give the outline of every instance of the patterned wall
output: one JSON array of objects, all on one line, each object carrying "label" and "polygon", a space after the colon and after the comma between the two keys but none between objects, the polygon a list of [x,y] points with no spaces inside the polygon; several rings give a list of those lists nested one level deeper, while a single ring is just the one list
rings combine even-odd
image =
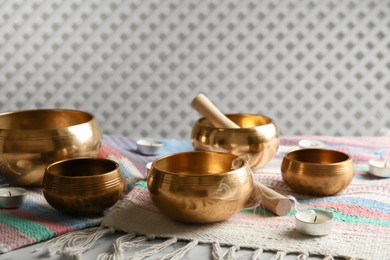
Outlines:
[{"label": "patterned wall", "polygon": [[200,116],[190,106],[190,101],[202,91],[225,113],[258,113],[268,115],[276,121],[283,135],[307,134],[332,135],[377,135],[390,127],[390,1],[386,0],[288,0],[282,1],[264,0],[70,0],[0,0],[0,108],[2,112],[22,109],[59,107],[85,110],[94,113],[106,133],[140,136],[189,137],[193,122]]}]

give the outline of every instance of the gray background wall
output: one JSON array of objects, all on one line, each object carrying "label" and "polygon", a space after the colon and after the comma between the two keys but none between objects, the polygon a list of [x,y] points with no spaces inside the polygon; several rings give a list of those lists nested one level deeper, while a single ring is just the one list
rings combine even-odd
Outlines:
[{"label": "gray background wall", "polygon": [[258,113],[273,117],[283,135],[378,135],[383,129],[390,128],[390,54],[390,0],[323,0],[282,1],[230,0],[167,0],[163,1],[149,0],[2,0],[0,4],[0,106],[1,112],[25,109],[58,107],[84,110],[94,113],[106,133],[134,136],[158,136],[176,138],[188,138],[194,121],[200,116],[189,105],[197,93],[203,92],[225,113]]}]

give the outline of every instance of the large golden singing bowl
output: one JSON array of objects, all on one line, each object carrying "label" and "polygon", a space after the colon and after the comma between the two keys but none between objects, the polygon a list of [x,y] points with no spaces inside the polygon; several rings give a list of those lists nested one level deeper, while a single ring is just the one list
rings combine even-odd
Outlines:
[{"label": "large golden singing bowl", "polygon": [[335,150],[317,149],[302,149],[300,150],[296,150],[286,153],[282,161],[281,170],[283,178],[290,188],[299,193],[318,196],[325,196],[332,195],[340,191],[349,185],[352,180],[354,173],[352,158],[347,154]]},{"label": "large golden singing bowl", "polygon": [[224,220],[231,216],[245,206],[251,194],[253,186],[253,182],[251,172],[249,168],[240,163],[236,169],[232,169],[232,161],[238,157],[232,154],[213,152],[198,151],[179,153],[165,156],[158,159],[153,162],[149,173],[147,182],[149,191],[153,202],[160,211],[167,216],[179,221],[191,223],[205,223],[216,222]]},{"label": "large golden singing bowl", "polygon": [[196,121],[193,127],[191,135],[192,143],[195,150],[214,151],[229,153],[232,153],[239,156],[246,155],[249,157],[249,164],[251,168],[257,168],[262,166],[269,162],[276,154],[279,144],[279,135],[278,130],[272,119],[262,115],[246,114],[228,114],[226,116],[240,126],[240,129],[226,128],[219,128],[212,126],[208,119],[202,118]]},{"label": "large golden singing bowl", "polygon": [[98,124],[93,115],[86,112],[74,110],[48,109],[36,110],[27,110],[0,114],[0,174],[6,177],[9,183],[17,185],[41,185],[45,168],[49,163],[65,159],[77,157],[96,157],[100,148],[101,134]]},{"label": "large golden singing bowl", "polygon": [[81,215],[95,214],[100,212],[115,204],[122,195],[125,187],[125,183],[118,164],[112,160],[100,158],[74,158],[53,163],[47,166],[42,184],[44,196],[48,203],[57,210],[72,214]]}]

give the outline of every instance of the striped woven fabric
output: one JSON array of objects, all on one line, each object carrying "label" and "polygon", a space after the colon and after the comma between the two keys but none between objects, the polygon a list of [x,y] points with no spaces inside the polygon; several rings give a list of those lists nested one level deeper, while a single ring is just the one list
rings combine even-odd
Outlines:
[{"label": "striped woven fabric", "polygon": [[[286,216],[269,218],[272,214],[264,210],[245,209],[228,220],[218,224],[219,235],[226,233],[223,238],[211,234],[209,243],[219,242],[225,244],[258,249],[299,253],[364,258],[370,259],[372,255],[380,257],[376,259],[390,259],[387,246],[390,239],[390,179],[380,179],[368,173],[368,160],[386,156],[390,143],[390,138],[368,137],[282,137],[278,153],[270,163],[255,173],[255,179],[283,194],[291,194],[299,200],[300,206],[307,207],[325,208],[334,214],[335,224],[332,235],[324,238],[309,239],[296,235],[293,231],[293,211]],[[347,188],[335,196],[314,198],[295,193],[283,182],[280,172],[280,164],[285,152],[295,148],[301,138],[311,138],[320,139],[326,143],[328,148],[346,152],[353,157],[355,172],[354,180]],[[23,246],[52,238],[64,233],[99,225],[102,220],[101,216],[94,218],[75,218],[59,213],[47,204],[40,189],[28,190],[28,198],[21,208],[14,210],[0,210],[0,252],[5,252]],[[145,178],[146,174],[145,164],[154,160],[157,156],[144,156],[137,153],[135,139],[118,136],[104,135],[99,157],[116,159],[120,164],[123,175],[127,179],[135,177]],[[164,218],[151,204],[144,182],[140,180],[135,188],[129,184],[129,194],[104,215],[105,225],[146,235],[157,232],[158,228],[148,225],[143,226],[144,230],[137,230],[131,226],[117,226],[122,223],[115,218],[121,215],[120,209],[124,206],[130,207],[142,201],[148,204],[134,209],[138,212],[133,216],[142,216],[142,209],[149,218],[155,216],[158,223],[174,232],[178,224]],[[160,155],[193,150],[189,140],[171,140],[163,139],[164,151]],[[241,233],[230,240],[228,232],[236,227],[245,227],[257,231],[253,233]],[[192,240],[184,234],[169,234],[162,231],[158,236],[167,238],[174,236],[179,239]],[[340,243],[338,238],[349,238],[343,247],[335,247],[330,240]],[[374,237],[382,239],[383,243],[371,243]],[[265,226],[274,233],[266,234]],[[126,224],[132,224],[129,220],[126,214]],[[191,238],[196,238],[196,233],[191,233]],[[313,248],[313,240],[318,247]],[[369,244],[359,244],[361,240]],[[149,232],[146,228],[153,228]],[[204,238],[205,233],[199,235]]]},{"label": "striped woven fabric", "polygon": [[[262,251],[273,251],[282,259],[285,254],[299,254],[298,259],[305,259],[309,256],[320,255],[327,259],[332,259],[336,257],[343,257],[347,259],[390,259],[390,251],[387,247],[390,243],[390,179],[384,179],[376,177],[368,173],[368,159],[386,157],[390,148],[390,138],[368,137],[351,138],[341,137],[304,137],[310,139],[320,139],[327,144],[327,148],[341,151],[352,155],[355,171],[355,175],[351,184],[345,189],[334,196],[322,197],[311,197],[293,192],[282,180],[280,170],[281,162],[285,152],[296,148],[299,141],[302,137],[282,137],[280,147],[276,156],[268,165],[255,172],[255,178],[264,184],[283,194],[289,194],[298,199],[299,207],[325,209],[332,212],[334,216],[333,229],[329,235],[317,237],[313,237],[301,234],[295,230],[294,210],[285,216],[278,217],[267,211],[260,208],[245,209],[223,222],[205,226],[189,225],[173,221],[161,215],[152,203],[146,188],[145,182],[138,182],[135,188],[114,208],[106,215],[103,221],[103,226],[138,234],[168,238],[167,242],[173,239],[188,241],[187,248],[178,249],[178,254],[198,243],[207,243],[213,245],[213,255],[219,255],[221,259],[233,259],[234,252],[242,248],[253,248],[253,259],[259,259]],[[228,245],[231,258],[223,256],[217,245]]]},{"label": "striped woven fabric", "polygon": [[[0,209],[0,253],[4,253],[17,248],[31,244],[47,240],[65,233],[86,228],[100,225],[103,215],[85,218],[73,217],[59,212],[51,207],[46,201],[40,188],[36,188],[27,190],[27,195],[23,205],[17,209]],[[103,136],[102,146],[99,153],[99,157],[107,158],[108,157],[119,158],[122,172],[125,177],[129,177],[133,176],[129,169],[125,163],[121,163],[120,158],[125,156],[132,161],[141,172],[145,173],[145,163],[150,161],[155,157],[147,156],[142,156],[135,152],[136,146],[134,140],[121,137],[111,136]],[[188,150],[192,149],[189,141],[171,140],[166,140],[163,153],[170,153],[175,151]]]}]

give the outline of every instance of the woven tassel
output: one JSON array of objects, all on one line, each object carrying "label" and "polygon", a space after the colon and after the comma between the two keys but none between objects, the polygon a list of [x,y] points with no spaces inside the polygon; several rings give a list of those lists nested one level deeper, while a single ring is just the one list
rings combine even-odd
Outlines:
[{"label": "woven tassel", "polygon": [[223,255],[222,250],[219,243],[213,243],[212,246],[212,255],[214,260],[219,260],[223,258]]},{"label": "woven tassel", "polygon": [[306,260],[309,256],[310,255],[306,252],[304,252],[300,253],[297,257],[297,260]]},{"label": "woven tassel", "polygon": [[229,248],[226,253],[225,258],[227,260],[233,260],[237,259],[235,257],[235,252],[240,249],[239,248],[238,246],[233,246]]},{"label": "woven tassel", "polygon": [[91,248],[96,242],[99,239],[104,235],[108,233],[112,233],[113,230],[106,228],[99,227],[95,228],[86,229],[68,233],[48,241],[41,246],[35,251],[40,251],[45,249],[49,252],[50,256],[57,254],[63,254],[77,259],[81,258],[82,253]]},{"label": "woven tassel", "polygon": [[132,256],[126,259],[136,260],[140,260],[154,255],[162,251],[171,245],[177,242],[177,238],[171,238],[160,244],[153,245],[147,248],[136,253]]},{"label": "woven tassel", "polygon": [[186,253],[192,249],[197,245],[198,245],[198,241],[197,240],[193,240],[183,247],[169,254],[162,258],[162,260],[177,260],[183,257]]},{"label": "woven tassel", "polygon": [[146,241],[148,239],[145,237],[139,237],[135,239],[136,235],[135,233],[131,233],[117,238],[113,246],[113,252],[109,253],[104,253],[100,254],[97,258],[97,260],[118,260],[122,259],[123,255],[123,252],[127,249],[135,248],[139,247],[139,243]]},{"label": "woven tassel", "polygon": [[286,252],[282,251],[278,251],[275,256],[272,257],[271,260],[283,260],[283,259],[286,254]]},{"label": "woven tassel", "polygon": [[251,260],[255,260],[260,259],[261,254],[263,253],[263,249],[261,248],[257,249],[256,249],[253,254]]}]

